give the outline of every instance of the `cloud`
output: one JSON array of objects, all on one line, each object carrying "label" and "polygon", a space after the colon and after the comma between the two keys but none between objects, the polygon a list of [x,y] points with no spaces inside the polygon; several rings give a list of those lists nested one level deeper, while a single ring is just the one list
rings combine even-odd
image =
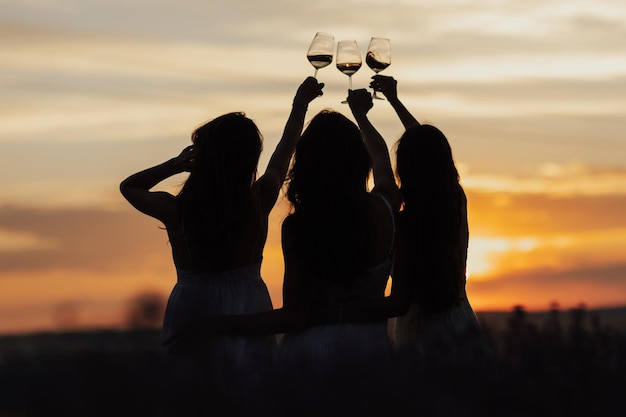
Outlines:
[{"label": "cloud", "polygon": [[[38,208],[19,206],[5,206],[0,209],[0,277],[4,273],[21,273],[44,272],[48,270],[89,271],[95,274],[113,275],[135,270],[170,268],[172,264],[171,251],[166,232],[159,221],[136,211],[130,206],[126,209],[108,210],[91,207],[73,208],[62,207]],[[281,274],[272,278],[282,283],[282,252],[280,248],[280,224],[286,215],[288,208],[286,201],[281,198],[271,213],[267,244],[271,261],[278,264],[272,271]]]},{"label": "cloud", "polygon": [[516,176],[480,174],[474,175],[469,172],[463,176],[462,182],[466,188],[486,193],[521,194],[529,196],[542,194],[549,195],[555,199],[570,197],[584,198],[586,196],[606,196],[610,198],[623,199],[626,195],[626,170],[605,168],[595,169],[579,162],[572,162],[567,164],[545,163],[539,167],[539,172],[534,176]]},{"label": "cloud", "polygon": [[3,207],[0,211],[0,228],[11,235],[32,236],[33,241],[54,242],[54,245],[24,245],[6,250],[0,251],[0,271],[6,272],[58,270],[62,269],[78,271],[85,270],[96,272],[117,272],[155,262],[166,264],[171,263],[166,232],[159,229],[160,223],[134,211],[110,211],[94,209],[38,209],[23,207]]},{"label": "cloud", "polygon": [[468,281],[468,290],[470,302],[484,310],[497,309],[507,309],[514,304],[521,304],[533,310],[546,310],[552,301],[557,301],[560,305],[573,307],[581,303],[593,308],[624,305],[626,301],[626,290],[624,283],[626,276],[626,263],[618,263],[586,268],[576,268],[561,270],[545,268],[511,272],[504,271],[495,279],[480,281]]},{"label": "cloud", "polygon": [[473,227],[477,234],[486,235],[502,234],[512,236],[563,234],[571,234],[602,230],[607,231],[626,227],[626,219],[623,214],[626,206],[626,194],[610,195],[574,195],[564,196],[552,195],[548,192],[538,193],[518,193],[514,191],[484,192],[470,188],[468,192],[468,208]]},{"label": "cloud", "polygon": [[0,229],[0,253],[10,253],[34,250],[50,250],[55,248],[55,242],[49,239],[43,239],[32,233],[16,232],[8,231]]}]

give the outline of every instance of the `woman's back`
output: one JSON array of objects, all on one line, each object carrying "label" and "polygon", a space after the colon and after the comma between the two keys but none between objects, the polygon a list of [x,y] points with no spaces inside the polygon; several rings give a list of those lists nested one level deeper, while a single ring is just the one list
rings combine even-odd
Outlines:
[{"label": "woman's back", "polygon": [[[206,252],[202,252],[203,240],[190,240],[188,230],[191,227],[182,216],[177,224],[167,229],[169,239],[172,249],[173,260],[177,269],[200,272],[206,274],[213,274],[261,263],[265,243],[267,238],[268,228],[268,218],[262,208],[257,194],[251,189],[248,205],[239,208],[239,215],[231,219],[227,232],[223,239],[223,243],[216,249],[216,254],[210,254],[207,247]],[[206,233],[212,233],[209,229]]]},{"label": "woman's back", "polygon": [[[413,301],[408,313],[396,319],[395,339],[398,346],[415,345],[424,350],[427,345],[448,342],[452,344],[459,344],[454,338],[460,338],[479,329],[478,321],[468,301],[465,289],[465,271],[469,233],[468,229],[466,203],[462,189],[459,187],[462,198],[458,207],[451,212],[456,213],[457,219],[448,219],[452,223],[457,224],[454,235],[446,237],[451,243],[442,248],[434,247],[444,253],[431,253],[433,248],[429,246],[427,230],[414,229],[409,211],[400,212],[398,222],[398,250],[395,258],[394,273],[404,273],[413,284]],[[437,267],[439,257],[445,263],[443,267]]]},{"label": "woman's back", "polygon": [[[285,333],[279,346],[278,357],[284,402],[281,406],[288,410],[298,407],[306,400],[317,399],[323,408],[330,407],[337,412],[345,411],[359,412],[360,406],[363,396],[382,395],[380,388],[387,384],[385,377],[393,349],[392,342],[387,333],[387,323],[385,319],[362,323],[346,323],[341,321],[342,309],[362,301],[383,298],[392,263],[391,258],[395,230],[393,213],[380,195],[370,194],[367,199],[367,234],[372,237],[366,247],[367,265],[351,279],[332,280],[334,274],[325,274],[325,270],[317,271],[307,265],[297,270],[302,271],[300,279],[308,281],[308,295],[310,304],[338,311],[339,322],[309,327],[301,331]],[[290,257],[290,240],[292,231],[289,217],[284,223],[285,256]]]},{"label": "woman's back", "polygon": [[[364,247],[366,264],[364,268],[355,274],[354,279],[333,279],[331,271],[317,271],[313,268],[307,270],[312,271],[309,278],[311,287],[311,297],[314,303],[346,303],[375,298],[383,296],[389,276],[391,265],[391,257],[395,236],[395,221],[392,210],[387,201],[381,196],[377,194],[369,194],[367,197],[366,222],[365,226],[367,243]],[[333,236],[328,236],[328,239],[333,239]]]},{"label": "woman's back", "polygon": [[[373,299],[383,298],[392,265],[391,255],[395,238],[395,221],[393,212],[390,206],[382,196],[369,193],[366,198],[365,211],[367,243],[364,247],[366,263],[362,269],[355,269],[352,276],[338,276],[334,272],[309,264],[302,265],[291,263],[290,259],[298,256],[293,245],[297,243],[297,234],[295,224],[297,214],[286,218],[283,227],[283,241],[286,264],[297,268],[296,273],[306,289],[306,296],[312,305],[323,305],[340,310],[350,304]],[[299,373],[310,374],[311,378],[323,378],[332,375],[337,375],[369,362],[387,357],[391,351],[391,340],[388,338],[386,320],[382,319],[373,322],[365,323],[342,323],[314,326],[301,331],[286,334],[282,340],[280,354],[282,369],[296,368]],[[332,234],[326,239],[333,240]]]}]

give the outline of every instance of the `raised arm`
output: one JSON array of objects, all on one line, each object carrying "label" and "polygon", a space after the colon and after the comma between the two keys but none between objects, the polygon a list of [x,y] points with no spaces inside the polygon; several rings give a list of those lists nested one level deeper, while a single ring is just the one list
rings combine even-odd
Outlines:
[{"label": "raised arm", "polygon": [[406,129],[415,125],[419,125],[417,119],[413,116],[399,99],[397,93],[397,82],[393,77],[380,75],[374,75],[370,83],[370,87],[376,91],[382,92],[392,106]]},{"label": "raised arm", "polygon": [[374,191],[383,195],[389,202],[396,212],[400,208],[401,199],[391,164],[388,148],[386,143],[380,134],[367,117],[367,113],[373,106],[371,94],[365,89],[349,90],[348,102],[351,110],[360,129],[367,150],[371,159],[375,186]]},{"label": "raised arm", "polygon": [[174,210],[174,196],[166,192],[156,192],[150,191],[153,187],[162,181],[172,176],[183,172],[187,172],[191,168],[194,154],[192,145],[185,147],[179,155],[153,167],[143,170],[131,175],[120,183],[120,189],[121,193],[128,202],[139,211],[145,214],[161,220],[166,225],[176,221],[176,214]]},{"label": "raised arm", "polygon": [[258,190],[263,207],[267,213],[271,210],[275,203],[286,176],[294,149],[303,129],[305,116],[309,103],[317,97],[323,94],[324,83],[320,83],[313,77],[307,77],[298,88],[292,103],[292,108],[284,129],[282,136],[270,159],[265,172],[259,179],[254,187]]}]

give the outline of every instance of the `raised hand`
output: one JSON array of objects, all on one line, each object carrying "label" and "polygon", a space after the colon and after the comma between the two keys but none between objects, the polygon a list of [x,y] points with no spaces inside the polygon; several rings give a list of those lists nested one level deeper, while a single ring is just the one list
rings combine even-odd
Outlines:
[{"label": "raised hand", "polygon": [[323,87],[326,85],[323,83],[319,83],[315,77],[309,76],[302,83],[299,87],[294,98],[294,103],[301,105],[306,106],[317,97],[323,95]]},{"label": "raised hand", "polygon": [[194,145],[189,145],[182,150],[180,154],[173,159],[178,171],[180,172],[189,172],[193,166],[195,157],[195,150]]},{"label": "raised hand", "polygon": [[374,75],[370,83],[370,87],[375,91],[379,91],[383,93],[388,100],[392,100],[397,98],[397,81],[393,77],[389,76],[379,75]]},{"label": "raised hand", "polygon": [[356,90],[349,90],[348,98],[347,100],[351,110],[355,117],[359,115],[366,115],[369,110],[373,107],[373,103],[372,96],[366,89],[358,89]]}]

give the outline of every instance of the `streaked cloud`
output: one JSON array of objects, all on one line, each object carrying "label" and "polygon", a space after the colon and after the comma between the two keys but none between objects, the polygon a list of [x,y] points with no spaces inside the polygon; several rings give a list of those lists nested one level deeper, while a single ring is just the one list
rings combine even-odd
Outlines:
[{"label": "streaked cloud", "polygon": [[520,304],[531,310],[547,310],[551,302],[558,302],[563,308],[572,308],[583,302],[590,308],[621,306],[626,295],[626,290],[624,286],[624,278],[626,274],[626,265],[621,263],[583,268],[559,269],[540,268],[521,271],[505,272],[497,279],[481,281],[468,281],[468,293],[473,305],[479,306],[485,310],[506,310],[515,304]]},{"label": "streaked cloud", "polygon": [[0,253],[12,253],[29,250],[49,250],[55,248],[55,243],[53,240],[40,238],[34,233],[14,232],[0,229]]},{"label": "streaked cloud", "polygon": [[472,175],[471,171],[462,177],[462,183],[467,188],[484,192],[498,192],[506,194],[542,194],[557,197],[594,195],[615,196],[626,197],[626,170],[618,169],[600,169],[591,167],[579,162],[572,162],[563,165],[556,163],[546,163],[541,165],[536,176],[524,177],[501,174],[495,175],[484,174]]}]

